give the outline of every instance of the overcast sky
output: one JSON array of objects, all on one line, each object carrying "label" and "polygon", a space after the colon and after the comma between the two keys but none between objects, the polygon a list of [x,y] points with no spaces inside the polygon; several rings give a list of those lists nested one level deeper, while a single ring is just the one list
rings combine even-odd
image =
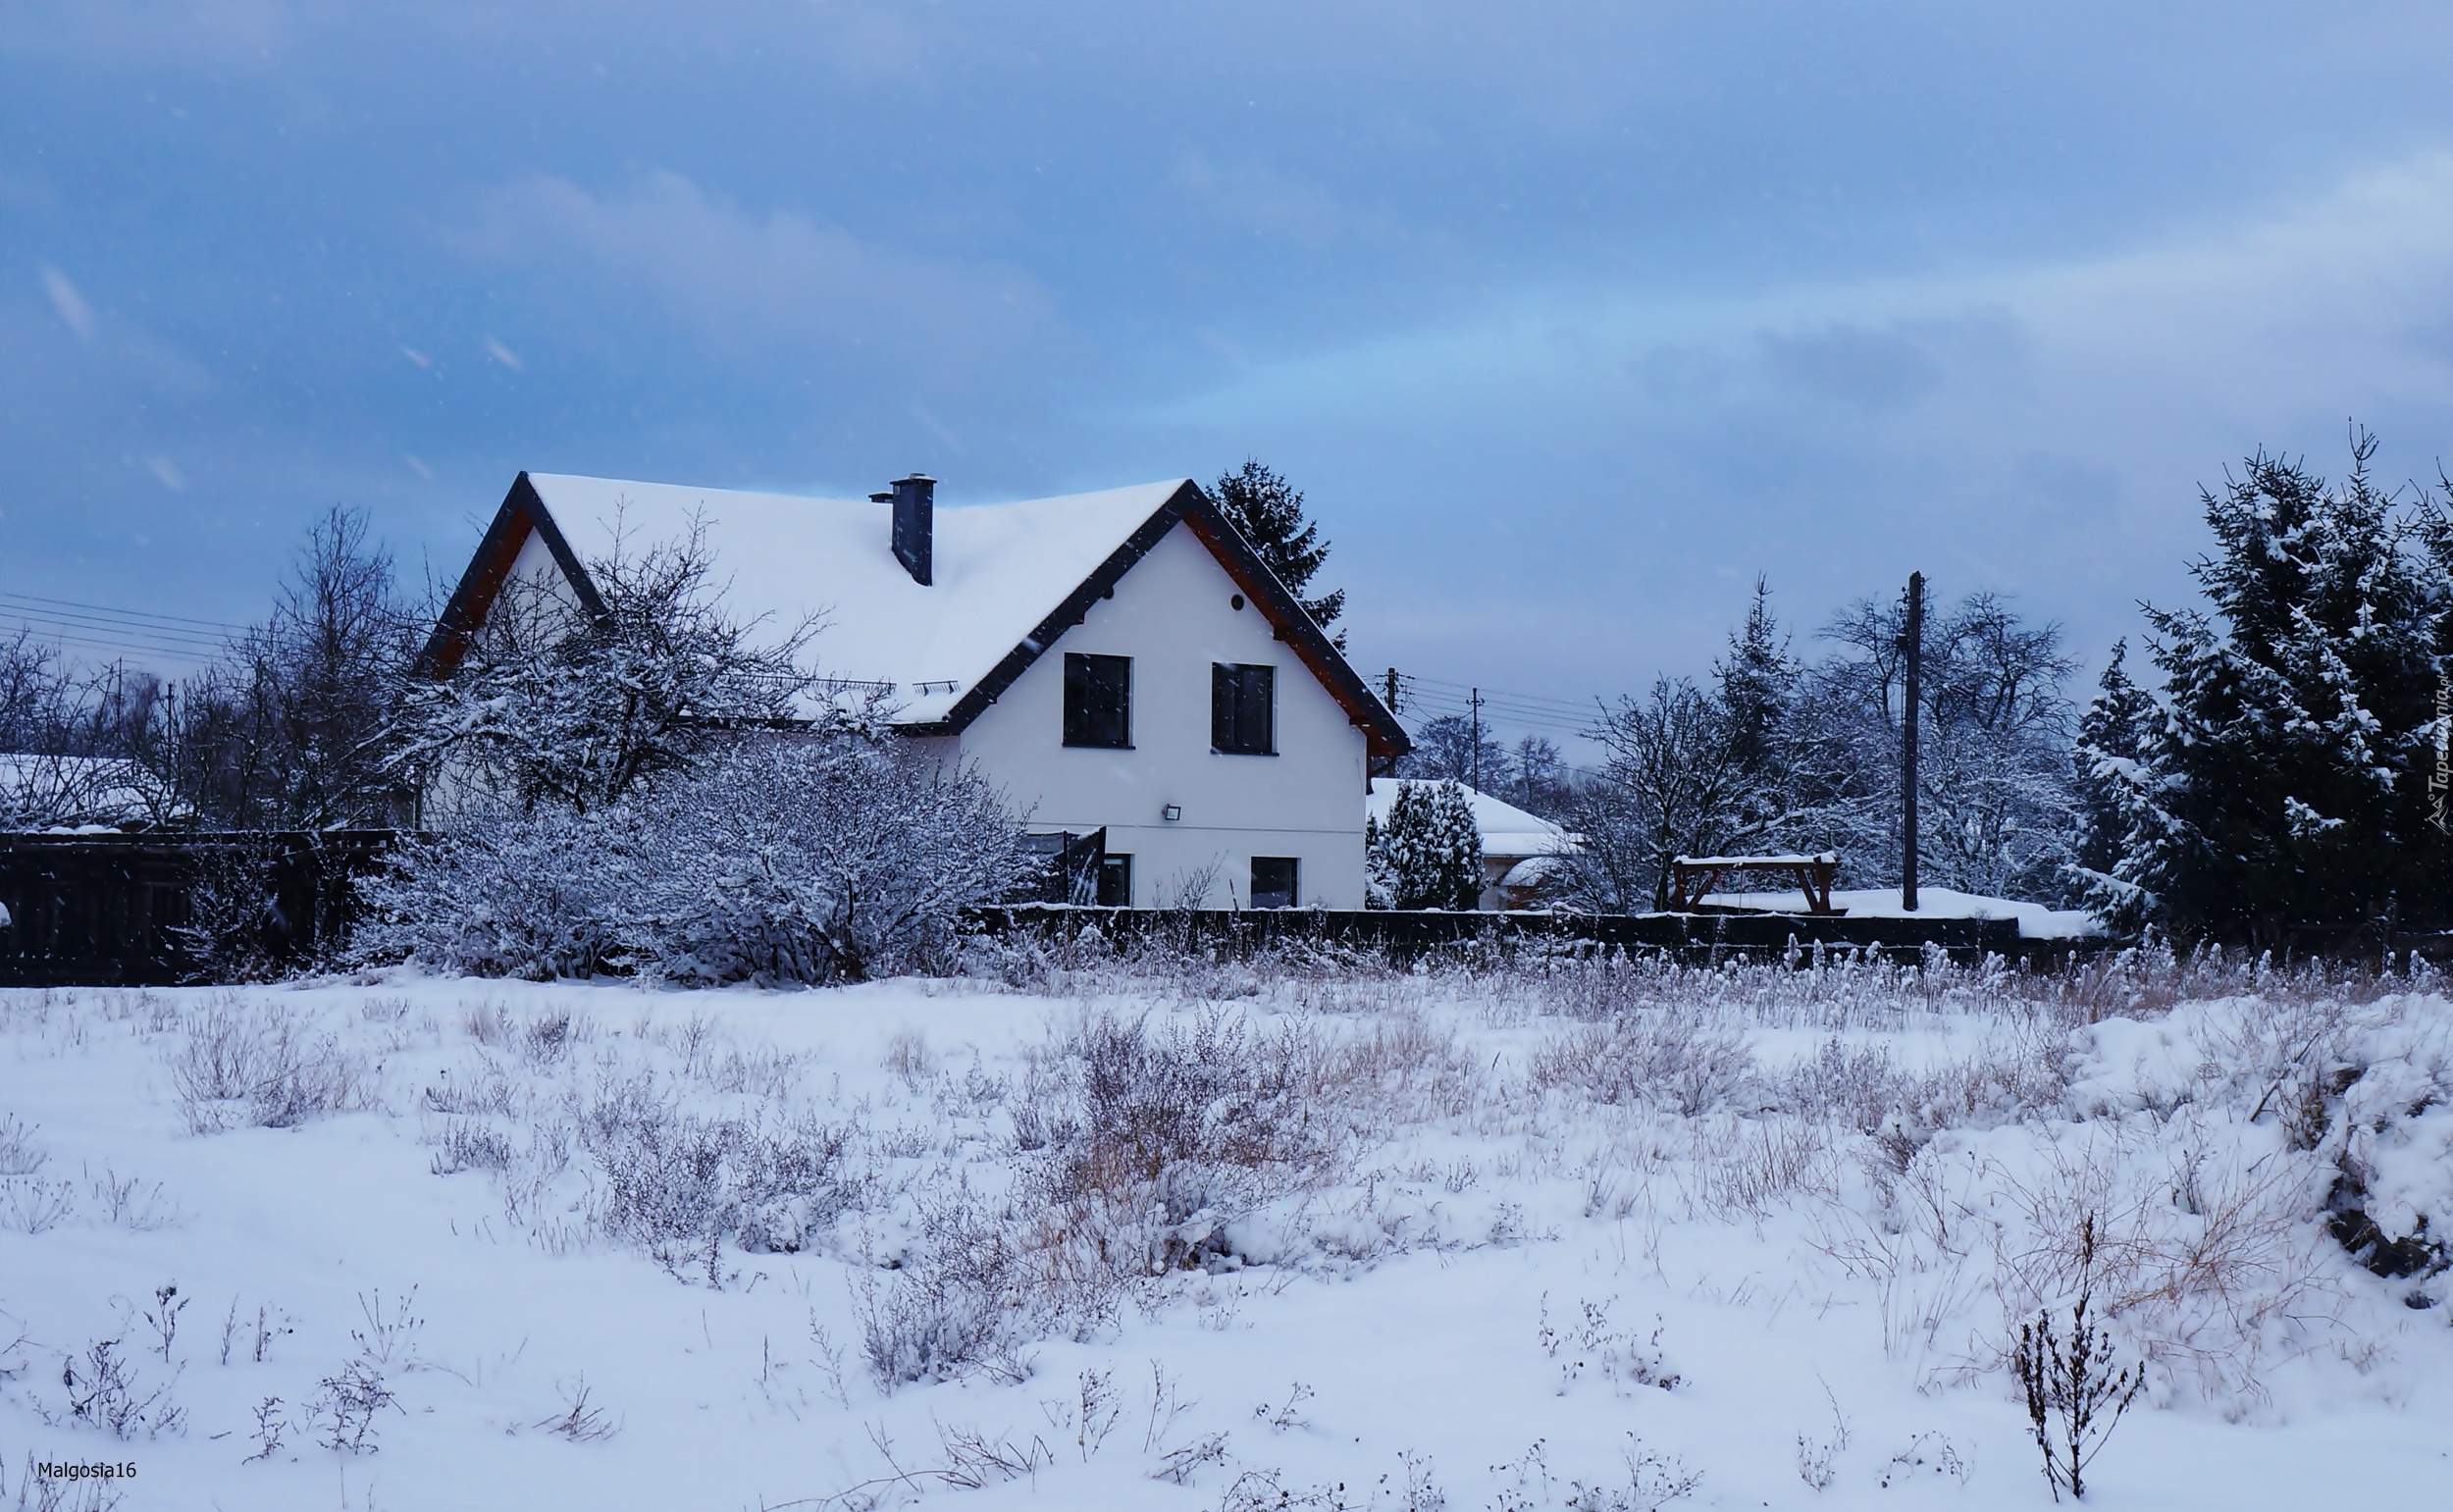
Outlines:
[{"label": "overcast sky", "polygon": [[954,504],[1216,472],[1256,454],[1302,486],[1335,547],[1323,586],[1345,586],[1358,661],[1570,699],[1706,667],[1759,570],[1802,630],[1921,566],[1943,594],[2002,589],[2095,664],[2142,597],[2177,600],[2203,537],[2195,488],[2260,444],[2338,469],[2350,416],[2379,431],[2388,475],[2429,477],[2453,450],[2453,8],[2438,4],[1381,3],[1107,4],[416,5],[10,0],[0,35],[0,590],[236,621],[258,615],[302,528],[333,501],[367,506],[411,572],[455,571],[519,468],[853,495],[920,467]]}]

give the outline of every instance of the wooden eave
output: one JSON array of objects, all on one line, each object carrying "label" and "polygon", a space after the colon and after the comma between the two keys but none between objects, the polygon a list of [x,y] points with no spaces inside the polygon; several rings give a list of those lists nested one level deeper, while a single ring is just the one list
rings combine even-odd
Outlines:
[{"label": "wooden eave", "polygon": [[[1069,630],[1082,623],[1092,607],[1179,522],[1189,527],[1272,627],[1275,638],[1289,648],[1363,732],[1374,758],[1394,758],[1412,748],[1405,730],[1290,593],[1197,486],[1187,481],[937,720],[898,723],[895,728],[913,737],[957,735],[969,726]],[[456,669],[533,533],[541,534],[587,613],[600,616],[607,611],[600,594],[525,472],[519,473],[452,594],[415,666],[421,675],[446,678]]]},{"label": "wooden eave", "polygon": [[973,722],[1069,630],[1082,623],[1093,606],[1178,523],[1187,525],[1270,623],[1276,640],[1287,645],[1365,735],[1369,754],[1376,758],[1396,757],[1412,748],[1401,725],[1288,591],[1197,485],[1187,481],[1046,617],[938,719],[899,724],[897,728],[912,736],[956,736]]},{"label": "wooden eave", "polygon": [[476,632],[491,611],[531,535],[540,533],[584,609],[594,617],[607,612],[599,592],[524,470],[516,478],[440,617],[414,667],[419,676],[446,678],[456,670]]}]

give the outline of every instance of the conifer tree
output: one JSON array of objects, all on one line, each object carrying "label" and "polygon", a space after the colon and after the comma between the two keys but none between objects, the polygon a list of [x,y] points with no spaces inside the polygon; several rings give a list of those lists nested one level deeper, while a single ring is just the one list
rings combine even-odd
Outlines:
[{"label": "conifer tree", "polygon": [[1400,781],[1385,825],[1367,825],[1367,856],[1375,906],[1405,910],[1430,909],[1472,910],[1478,906],[1483,881],[1482,847],[1467,791],[1456,782]]},{"label": "conifer tree", "polygon": [[2156,701],[2130,679],[2125,668],[2126,639],[2115,642],[2097,694],[2080,716],[2073,753],[2077,830],[2072,843],[2071,869],[2090,908],[2117,928],[2135,928],[2140,897],[2138,889],[2114,878],[2114,869],[2126,852],[2130,817],[2121,796],[2139,779],[2138,761]]},{"label": "conifer tree", "polygon": [[2427,789],[2453,577],[2432,541],[2442,515],[2377,488],[2367,470],[2376,443],[2364,433],[2354,439],[2352,472],[2337,489],[2296,462],[2256,454],[2220,494],[2201,492],[2218,549],[2192,566],[2213,611],[2148,609],[2165,685],[2163,702],[2147,715],[2138,765],[2131,774],[2103,762],[2126,820],[2114,880],[2142,891],[2135,912],[2159,917],[2178,935],[2286,944],[2303,930],[2325,938],[2453,922],[2453,852],[2429,820]]},{"label": "conifer tree", "polygon": [[1738,802],[1737,828],[1755,831],[1771,829],[1783,809],[1785,727],[1800,669],[1790,653],[1790,637],[1782,630],[1773,611],[1767,579],[1758,575],[1745,620],[1729,637],[1730,653],[1713,667],[1719,686],[1719,703],[1732,763],[1745,780]]},{"label": "conifer tree", "polygon": [[[1318,526],[1305,517],[1302,494],[1259,460],[1248,458],[1239,469],[1221,474],[1210,496],[1279,581],[1296,597],[1316,623],[1325,629],[1340,616],[1345,595],[1340,589],[1307,598],[1304,593],[1329,554],[1330,544],[1319,539]],[[1341,631],[1333,638],[1341,650],[1344,638]]]}]

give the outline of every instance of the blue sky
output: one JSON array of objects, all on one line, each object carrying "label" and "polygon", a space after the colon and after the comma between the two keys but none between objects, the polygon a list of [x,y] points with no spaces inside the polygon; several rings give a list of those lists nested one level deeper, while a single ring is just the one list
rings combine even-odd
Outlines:
[{"label": "blue sky", "polygon": [[954,503],[1218,471],[1255,453],[1303,486],[1332,541],[1358,661],[1570,699],[1706,666],[1758,570],[1802,626],[1920,566],[1944,593],[2003,589],[2096,661],[2144,597],[2177,600],[2202,538],[2194,489],[2258,444],[2337,465],[2351,415],[2381,433],[2388,474],[2430,477],[2453,442],[2453,11],[2440,5],[1383,4],[417,5],[13,0],[0,32],[0,589],[236,621],[259,613],[304,524],[333,501],[367,506],[411,570],[454,571],[518,468],[852,494],[922,467]]}]

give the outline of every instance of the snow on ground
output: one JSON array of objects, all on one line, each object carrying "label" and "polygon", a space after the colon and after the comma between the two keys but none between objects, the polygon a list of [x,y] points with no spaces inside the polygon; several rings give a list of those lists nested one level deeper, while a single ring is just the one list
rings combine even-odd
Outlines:
[{"label": "snow on ground", "polygon": [[[1899,888],[1835,889],[1830,897],[1835,910],[1849,916],[1892,918],[2010,918],[2018,921],[2022,938],[2075,938],[2103,933],[2101,924],[2088,912],[2056,910],[2045,905],[1965,893],[1947,888],[1920,887],[1918,909],[1913,915],[1904,909]],[[1800,912],[1803,906],[1798,889],[1785,891],[1712,895],[1708,901],[1715,905],[1786,912]]]},{"label": "snow on ground", "polygon": [[28,1473],[41,1460],[134,1467],[101,1487],[128,1508],[1373,1507],[2040,1507],[2051,1503],[2003,1355],[2015,1321],[2067,1296],[2075,1216],[2101,1215],[2097,1305],[2152,1385],[2093,1467],[2090,1503],[2132,1508],[2437,1504],[2453,1476],[2453,1335],[2439,1278],[2387,1280],[2352,1265],[2319,1221],[2339,1159],[2372,1173],[2379,1223],[2447,1212],[2453,1011],[2438,994],[2152,990],[2097,972],[2046,987],[1976,973],[1508,971],[1419,975],[1191,965],[1173,972],[1039,965],[998,981],[897,981],[833,992],[695,992],[411,979],[220,990],[0,993],[0,1506],[89,1506]]}]

